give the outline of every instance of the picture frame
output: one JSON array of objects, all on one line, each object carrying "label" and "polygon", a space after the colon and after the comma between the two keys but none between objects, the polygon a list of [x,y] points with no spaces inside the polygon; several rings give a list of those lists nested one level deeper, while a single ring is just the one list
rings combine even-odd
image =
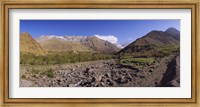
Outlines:
[{"label": "picture frame", "polygon": [[[199,69],[198,65],[199,59],[198,53],[199,53],[198,43],[199,37],[199,1],[181,1],[171,2],[167,1],[163,2],[159,1],[146,1],[142,2],[134,1],[116,1],[112,0],[108,1],[92,1],[88,0],[86,1],[1,1],[2,23],[2,27],[1,40],[0,38],[1,44],[1,70],[0,74],[1,82],[0,90],[1,96],[1,105],[17,105],[21,104],[26,105],[32,105],[36,104],[39,106],[46,105],[59,104],[63,106],[83,105],[88,106],[115,106],[119,104],[123,106],[128,106],[132,105],[137,106],[150,106],[148,105],[157,106],[165,105],[174,106],[198,106],[200,102],[198,89],[199,91]],[[191,98],[150,98],[74,98],[76,99],[68,98],[13,98],[9,98],[9,9],[191,9],[191,21],[192,26],[191,30],[192,48],[192,57],[191,55],[192,63],[192,71],[191,69],[192,75],[192,79],[191,88],[192,86]]]}]

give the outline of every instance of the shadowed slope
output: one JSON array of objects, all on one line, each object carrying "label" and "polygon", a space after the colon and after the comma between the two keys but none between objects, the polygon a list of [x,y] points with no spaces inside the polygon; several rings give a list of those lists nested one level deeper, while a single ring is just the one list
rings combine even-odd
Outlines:
[{"label": "shadowed slope", "polygon": [[[179,37],[180,39],[180,34],[175,33],[171,32],[172,30],[169,30],[171,29],[173,28],[171,28],[168,30],[165,32],[161,31],[152,31],[146,35],[138,39],[130,44],[119,52],[126,53],[138,52],[152,50],[150,49],[157,48],[167,46],[176,46],[180,44],[180,42],[178,38]],[[174,30],[175,32],[174,28],[173,29],[173,32]],[[165,33],[167,32],[168,32],[169,33]]]}]

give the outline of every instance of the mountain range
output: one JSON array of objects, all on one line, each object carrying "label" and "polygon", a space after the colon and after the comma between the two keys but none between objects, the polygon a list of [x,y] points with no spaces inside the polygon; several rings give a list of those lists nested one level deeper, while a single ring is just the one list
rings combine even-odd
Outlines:
[{"label": "mountain range", "polygon": [[131,43],[127,46],[119,51],[119,53],[128,53],[139,52],[146,51],[156,48],[167,46],[175,46],[180,44],[180,33],[177,29],[173,28],[169,28],[165,31],[158,31],[154,30],[150,32],[144,36],[140,38],[139,38]]},{"label": "mountain range", "polygon": [[42,36],[40,37],[35,39],[41,46],[42,47],[46,50],[49,51],[71,51],[76,52],[74,51],[81,52],[89,52],[93,51],[89,48],[84,46],[78,42],[70,40],[68,40],[64,38],[59,37],[47,36]]},{"label": "mountain range", "polygon": [[40,36],[40,37],[35,39],[42,47],[48,51],[65,51],[82,52],[93,52],[110,53],[114,53],[119,51],[119,48],[115,45],[109,42],[98,38],[94,36]]},{"label": "mountain range", "polygon": [[[63,51],[78,52],[82,52],[103,53],[118,53],[116,52],[123,53],[129,53],[146,51],[150,50],[154,48],[157,48],[165,46],[172,46],[179,45],[180,43],[180,33],[177,29],[170,27],[172,28],[169,28],[165,31],[158,31],[154,30],[150,32],[144,36],[140,38],[139,38],[131,43],[130,44],[126,43],[119,45],[113,44],[107,41],[101,39],[95,36],[55,36],[51,35],[51,36],[46,35],[48,36],[43,35],[37,38],[33,39],[30,34],[26,33],[21,33],[20,36],[20,52],[27,53],[32,53],[38,55],[44,55],[48,53],[48,51],[58,52]],[[122,48],[121,50],[119,49]]]}]

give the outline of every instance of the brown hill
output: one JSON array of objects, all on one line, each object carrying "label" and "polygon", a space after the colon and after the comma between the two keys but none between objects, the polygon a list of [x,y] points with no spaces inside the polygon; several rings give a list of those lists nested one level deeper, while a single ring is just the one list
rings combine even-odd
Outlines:
[{"label": "brown hill", "polygon": [[119,51],[119,47],[118,49],[117,46],[107,41],[103,40],[100,39],[94,36],[90,36],[92,37],[88,37],[81,41],[81,45],[82,44],[87,47],[91,48],[93,51],[107,53],[114,53]]},{"label": "brown hill", "polygon": [[45,40],[47,41],[40,42],[41,46],[48,51],[62,51],[77,52],[91,52],[92,50],[86,47],[79,43],[72,42],[68,42],[57,39],[48,39],[50,40]]},{"label": "brown hill", "polygon": [[120,52],[125,53],[139,52],[146,51],[156,48],[167,46],[176,46],[180,44],[179,38],[178,40],[177,37],[180,36],[180,34],[175,36],[170,34],[170,33],[165,32],[161,31],[151,31],[151,32],[144,36],[138,39],[127,46],[121,50],[120,51]]},{"label": "brown hill", "polygon": [[39,43],[34,40],[31,36],[30,34],[26,33],[21,33],[20,36],[20,52],[23,53],[32,53],[36,55],[45,55],[46,53],[47,52],[43,49],[42,48]]},{"label": "brown hill", "polygon": [[114,53],[118,51],[119,50],[116,45],[113,44],[107,41],[103,40],[100,39],[94,36],[41,36],[38,38],[36,38],[36,41],[38,41],[44,49],[48,50],[49,51],[69,51],[86,52],[93,52],[110,53]]}]

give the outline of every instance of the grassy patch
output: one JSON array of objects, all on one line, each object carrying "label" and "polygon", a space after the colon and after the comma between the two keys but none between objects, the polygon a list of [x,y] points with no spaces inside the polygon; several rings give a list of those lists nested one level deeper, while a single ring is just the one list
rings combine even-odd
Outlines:
[{"label": "grassy patch", "polygon": [[121,59],[126,59],[135,57],[133,58],[139,58],[143,57],[141,58],[157,57],[164,57],[174,53],[179,53],[180,51],[180,47],[177,45],[173,46],[168,46],[160,47],[150,50],[142,52],[125,53],[121,54]]},{"label": "grassy patch", "polygon": [[[38,76],[44,76],[45,75],[50,78],[53,78],[55,75],[54,71],[56,71],[54,69],[50,68],[39,68],[35,69],[37,68],[32,68],[31,71],[32,76],[36,78],[38,74]],[[23,77],[22,76],[22,78],[23,78]]]},{"label": "grassy patch", "polygon": [[37,56],[33,54],[30,53],[26,54],[20,53],[20,64],[25,65],[50,65],[59,64],[72,63],[88,61],[102,60],[111,59],[115,56],[111,54],[97,53],[90,53],[84,52],[80,53],[66,52],[61,52],[57,53],[49,52],[51,53],[45,56]]},{"label": "grassy patch", "polygon": [[32,68],[31,73],[34,74],[39,74],[40,73],[40,69],[38,69]]},{"label": "grassy patch", "polygon": [[53,69],[47,69],[49,70],[45,71],[45,75],[50,78],[53,78],[54,77],[54,73]]},{"label": "grassy patch", "polygon": [[130,66],[141,69],[142,68],[145,66],[150,64],[154,62],[154,58],[150,58],[152,57],[148,58],[135,58],[121,59],[120,62],[121,65]]},{"label": "grassy patch", "polygon": [[152,58],[129,58],[127,59],[123,59],[120,61],[122,64],[126,64],[137,63],[153,63],[154,59]]}]

